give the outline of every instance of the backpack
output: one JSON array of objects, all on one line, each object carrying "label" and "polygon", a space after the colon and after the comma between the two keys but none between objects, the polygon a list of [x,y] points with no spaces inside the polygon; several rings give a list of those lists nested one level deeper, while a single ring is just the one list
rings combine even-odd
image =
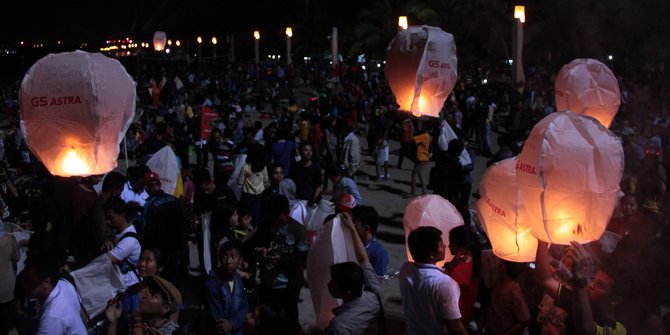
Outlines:
[{"label": "backpack", "polygon": [[[122,274],[126,274],[132,271],[139,279],[140,277],[137,271],[137,267],[133,264],[126,257],[118,266]],[[117,242],[118,243],[126,238],[135,238],[139,243],[142,250],[142,238],[139,233],[133,232],[127,232],[121,236]],[[134,221],[132,225],[136,225]],[[135,228],[138,229],[137,225]]]}]

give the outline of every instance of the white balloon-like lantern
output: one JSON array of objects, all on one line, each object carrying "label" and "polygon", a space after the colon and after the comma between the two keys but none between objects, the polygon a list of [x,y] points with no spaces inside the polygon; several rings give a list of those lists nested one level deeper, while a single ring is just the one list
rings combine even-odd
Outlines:
[{"label": "white balloon-like lantern", "polygon": [[[445,245],[448,245],[450,229],[464,225],[464,220],[454,205],[447,200],[438,195],[432,194],[415,197],[406,207],[403,222],[406,241],[412,231],[421,226],[431,226],[439,229],[442,233],[442,239]],[[447,251],[444,259],[436,263],[437,266],[441,267],[454,257]],[[408,260],[413,262],[413,260],[406,243],[406,249]]]},{"label": "white balloon-like lantern", "polygon": [[153,36],[153,42],[154,50],[160,52],[165,50],[167,39],[166,33],[163,31],[156,31]]},{"label": "white balloon-like lantern", "polygon": [[120,144],[132,120],[135,110],[135,86],[131,77],[117,60],[105,56],[99,53],[89,53],[79,50],[72,52],[50,54],[39,60],[30,68],[23,79],[20,89],[21,129],[25,136],[28,147],[53,175],[64,176],[87,176],[107,173],[116,167]]},{"label": "white balloon-like lantern", "polygon": [[533,128],[517,160],[516,167],[520,199],[532,224],[532,232],[539,239],[551,243],[567,245],[572,241],[585,243],[597,240],[603,233],[615,207],[624,165],[623,149],[619,138],[593,118],[566,111],[549,114]]},{"label": "white balloon-like lantern", "polygon": [[576,59],[562,67],[555,81],[555,96],[557,111],[563,111],[568,110],[595,118],[606,127],[609,128],[619,108],[621,101],[620,91],[617,79],[611,70],[603,63],[593,59]]},{"label": "white balloon-like lantern", "polygon": [[479,184],[480,199],[476,203],[477,215],[483,226],[492,245],[493,253],[500,258],[515,262],[534,262],[539,241],[531,234],[531,224],[524,212],[523,204],[519,202],[516,174],[517,158],[513,157],[494,164],[487,169]]},{"label": "white balloon-like lantern", "polygon": [[418,116],[423,115],[437,117],[457,81],[457,59],[456,46],[453,36],[439,28],[430,26],[411,26],[406,29],[399,31],[387,48],[386,55],[385,76],[401,110],[409,111]]}]

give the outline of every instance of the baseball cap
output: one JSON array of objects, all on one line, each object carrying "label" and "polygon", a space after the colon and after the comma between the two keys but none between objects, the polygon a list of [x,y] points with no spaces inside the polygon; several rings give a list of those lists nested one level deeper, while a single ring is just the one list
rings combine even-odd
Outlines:
[{"label": "baseball cap", "polygon": [[144,174],[143,179],[144,183],[148,185],[152,185],[158,183],[160,183],[160,177],[157,173],[153,172],[148,172]]},{"label": "baseball cap", "polygon": [[182,297],[180,292],[173,284],[166,280],[156,275],[152,275],[152,276],[145,278],[143,282],[149,287],[160,292],[164,299],[164,303],[170,305],[172,313],[170,315],[170,319],[177,320],[179,315],[179,311],[181,307],[182,303]]}]

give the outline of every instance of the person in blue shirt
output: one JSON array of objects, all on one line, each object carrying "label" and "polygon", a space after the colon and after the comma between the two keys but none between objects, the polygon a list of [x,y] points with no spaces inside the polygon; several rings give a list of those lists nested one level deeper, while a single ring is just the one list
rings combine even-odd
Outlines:
[{"label": "person in blue shirt", "polygon": [[364,244],[370,263],[378,276],[384,276],[389,262],[388,252],[383,245],[376,240],[376,234],[380,219],[378,213],[373,206],[355,206],[351,211],[353,222],[357,232]]},{"label": "person in blue shirt", "polygon": [[332,199],[333,202],[337,202],[337,201],[342,193],[347,193],[351,195],[355,200],[354,206],[362,205],[362,199],[361,194],[354,180],[345,176],[345,170],[341,165],[333,164],[328,168],[327,173],[328,177],[333,184]]},{"label": "person in blue shirt", "polygon": [[207,313],[207,325],[211,334],[222,334],[239,335],[243,334],[243,325],[249,309],[248,301],[245,293],[243,279],[237,272],[242,260],[241,252],[242,246],[237,240],[228,240],[219,249],[219,265],[217,269],[211,271],[205,282],[205,289]]}]

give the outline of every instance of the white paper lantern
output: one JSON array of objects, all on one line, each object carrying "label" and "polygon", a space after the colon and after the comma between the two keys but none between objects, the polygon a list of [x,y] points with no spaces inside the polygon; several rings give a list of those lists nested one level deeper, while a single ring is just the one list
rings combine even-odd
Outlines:
[{"label": "white paper lantern", "polygon": [[526,216],[523,206],[518,200],[518,187],[516,177],[516,156],[496,163],[487,169],[479,184],[479,191],[481,198],[476,202],[477,216],[483,224],[495,255],[500,258],[515,262],[533,262],[535,259],[538,242],[531,232],[531,223]]},{"label": "white paper lantern", "polygon": [[558,111],[570,110],[576,113],[587,115],[595,118],[606,127],[609,128],[620,106],[621,96],[617,79],[610,69],[604,64],[594,59],[575,59],[560,70],[555,81],[555,98]]},{"label": "white paper lantern", "polygon": [[452,35],[436,27],[426,26],[412,26],[407,29],[399,31],[387,48],[386,55],[385,76],[400,106],[400,110],[409,111],[416,115],[425,115],[437,117],[445,101],[451,92],[457,80],[457,58],[455,41]]},{"label": "white paper lantern", "polygon": [[356,262],[356,257],[354,249],[353,238],[350,230],[343,225],[339,216],[325,224],[310,248],[307,257],[307,278],[310,285],[310,291],[316,316],[316,326],[324,330],[333,318],[332,309],[342,304],[342,301],[333,297],[328,290],[328,283],[331,279],[330,272],[330,266],[334,264],[351,261]]},{"label": "white paper lantern", "polygon": [[615,207],[624,166],[623,149],[619,138],[594,119],[568,111],[549,114],[534,127],[518,157],[516,167],[520,193],[520,198],[532,223],[533,233],[537,238],[547,242],[566,245],[573,241],[585,243],[597,240],[603,233]]},{"label": "white paper lantern", "polygon": [[25,136],[28,147],[52,174],[66,177],[71,176],[86,176],[106,173],[116,168],[120,144],[132,120],[135,110],[135,86],[133,80],[118,61],[98,53],[90,53],[79,51],[51,54],[39,60],[29,69],[22,82],[20,90],[21,120],[21,128]]},{"label": "white paper lantern", "polygon": [[156,31],[153,36],[153,42],[154,50],[159,52],[165,50],[165,46],[167,41],[167,37],[165,32],[161,31]]},{"label": "white paper lantern", "polygon": [[[432,194],[415,197],[406,207],[403,222],[406,242],[410,232],[421,226],[430,226],[438,228],[442,233],[442,239],[445,245],[449,245],[449,233],[452,228],[464,225],[464,220],[454,205],[447,200],[438,195]],[[436,263],[436,265],[441,267],[454,257],[447,250],[444,260]],[[406,243],[406,248],[407,256],[409,261],[413,260]]]}]

